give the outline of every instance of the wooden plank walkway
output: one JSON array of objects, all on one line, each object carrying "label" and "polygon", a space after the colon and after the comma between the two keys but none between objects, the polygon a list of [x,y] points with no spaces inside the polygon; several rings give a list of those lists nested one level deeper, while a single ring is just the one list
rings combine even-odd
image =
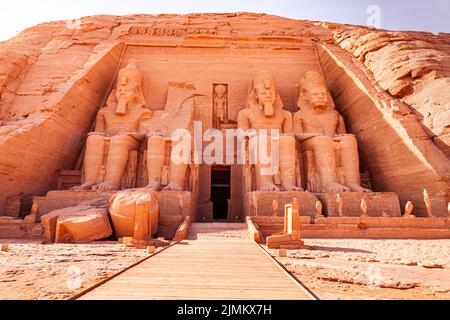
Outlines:
[{"label": "wooden plank walkway", "polygon": [[159,299],[220,300],[263,300],[267,299],[286,300],[311,299],[310,295],[278,265],[253,241],[233,238],[229,239],[200,239],[192,240],[185,240],[152,257],[82,296],[78,299],[109,300],[119,299],[146,300]]}]

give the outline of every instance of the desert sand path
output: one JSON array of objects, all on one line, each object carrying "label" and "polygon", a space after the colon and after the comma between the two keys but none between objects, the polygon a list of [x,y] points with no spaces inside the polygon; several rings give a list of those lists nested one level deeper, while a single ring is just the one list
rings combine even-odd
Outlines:
[{"label": "desert sand path", "polygon": [[245,224],[192,224],[188,239],[183,241],[152,257],[78,298],[95,300],[104,299],[151,299],[230,300],[239,299],[263,300],[268,299],[281,300],[293,300],[314,299],[311,295],[273,260],[265,251],[252,241],[248,240]]}]

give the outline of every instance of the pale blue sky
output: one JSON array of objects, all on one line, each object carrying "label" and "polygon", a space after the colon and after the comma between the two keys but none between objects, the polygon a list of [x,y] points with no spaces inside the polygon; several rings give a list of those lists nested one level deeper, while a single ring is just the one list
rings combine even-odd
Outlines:
[{"label": "pale blue sky", "polygon": [[365,25],[369,16],[367,9],[371,4],[379,7],[381,11],[381,28],[396,30],[416,30],[436,32],[450,32],[450,0],[302,0],[126,0],[80,0],[76,1],[62,0],[10,0],[3,1],[0,12],[0,40],[8,39],[24,28],[46,21],[72,19],[81,16],[101,14],[108,14],[121,15],[137,13],[146,13],[150,14],[167,13],[218,12],[236,12],[241,11],[260,12],[278,15],[296,19],[316,20]]}]

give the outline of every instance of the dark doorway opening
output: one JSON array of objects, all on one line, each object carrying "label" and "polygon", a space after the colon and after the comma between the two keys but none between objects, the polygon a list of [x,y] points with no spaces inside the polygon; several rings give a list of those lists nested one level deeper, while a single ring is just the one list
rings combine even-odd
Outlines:
[{"label": "dark doorway opening", "polygon": [[228,201],[231,196],[231,166],[213,166],[211,173],[211,200],[213,203],[213,220],[224,220],[228,219]]}]

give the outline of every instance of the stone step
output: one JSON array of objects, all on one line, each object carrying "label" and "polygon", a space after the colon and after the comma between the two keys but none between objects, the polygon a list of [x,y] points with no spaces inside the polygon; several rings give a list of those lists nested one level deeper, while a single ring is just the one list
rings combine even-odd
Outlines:
[{"label": "stone step", "polygon": [[190,228],[188,234],[188,239],[220,240],[247,240],[249,236],[247,229],[246,224],[242,223],[193,223]]},{"label": "stone step", "polygon": [[190,228],[194,228],[200,230],[237,230],[246,229],[246,224],[242,223],[192,223]]}]

